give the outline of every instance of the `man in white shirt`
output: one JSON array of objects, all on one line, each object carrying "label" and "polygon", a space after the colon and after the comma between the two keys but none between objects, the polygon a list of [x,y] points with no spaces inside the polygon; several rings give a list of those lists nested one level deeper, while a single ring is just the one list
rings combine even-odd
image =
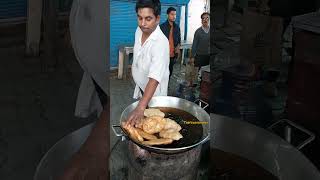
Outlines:
[{"label": "man in white shirt", "polygon": [[141,98],[136,108],[129,115],[128,121],[132,126],[143,117],[143,113],[152,97],[155,96],[166,96],[168,87],[169,75],[169,44],[168,40],[159,27],[161,7],[159,0],[138,0],[136,4],[136,10],[138,21],[138,27],[135,34],[135,39],[133,60],[132,69],[132,75],[136,85],[134,92],[134,98]]}]

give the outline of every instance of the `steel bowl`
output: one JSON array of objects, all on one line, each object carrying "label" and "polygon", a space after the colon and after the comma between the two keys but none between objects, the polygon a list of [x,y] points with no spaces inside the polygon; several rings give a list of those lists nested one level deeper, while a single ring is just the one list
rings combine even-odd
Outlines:
[{"label": "steel bowl", "polygon": [[[138,101],[133,103],[126,108],[122,113],[120,118],[119,125],[112,125],[112,128],[116,136],[122,137],[122,141],[126,139],[130,140],[142,148],[155,153],[164,154],[172,154],[181,153],[187,151],[204,143],[209,140],[210,134],[210,117],[208,113],[198,105],[192,102],[180,98],[168,96],[158,96],[152,98],[149,103],[149,107],[155,107],[174,108],[185,111],[185,112],[189,113],[195,117],[199,120],[206,123],[200,125],[203,129],[202,138],[197,142],[187,146],[175,148],[174,147],[170,148],[162,147],[148,146],[136,141],[131,138],[125,130],[120,127],[121,123],[127,120],[130,113],[135,109],[138,104]],[[122,132],[117,132],[115,128],[120,128]]]}]

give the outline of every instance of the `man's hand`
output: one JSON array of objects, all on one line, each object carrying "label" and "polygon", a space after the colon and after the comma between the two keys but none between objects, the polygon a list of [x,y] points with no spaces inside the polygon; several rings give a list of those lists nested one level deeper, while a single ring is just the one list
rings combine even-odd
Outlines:
[{"label": "man's hand", "polygon": [[195,61],[194,57],[192,57],[189,62],[189,64],[194,65],[194,61]]},{"label": "man's hand", "polygon": [[126,123],[127,124],[131,124],[129,125],[133,126],[144,117],[144,112],[145,108],[141,107],[139,107],[139,106],[135,108],[130,114]]},{"label": "man's hand", "polygon": [[180,45],[178,45],[175,49],[175,53],[177,54],[177,58],[179,58],[181,54],[180,49]]},{"label": "man's hand", "polygon": [[179,46],[175,48],[175,52],[178,54],[180,54],[180,47]]}]

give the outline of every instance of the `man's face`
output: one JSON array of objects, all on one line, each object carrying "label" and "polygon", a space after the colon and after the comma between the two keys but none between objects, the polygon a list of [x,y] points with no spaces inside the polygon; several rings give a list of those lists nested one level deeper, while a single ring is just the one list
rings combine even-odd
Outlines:
[{"label": "man's face", "polygon": [[168,16],[168,20],[171,22],[174,22],[176,19],[176,11],[172,11],[166,16]]},{"label": "man's face", "polygon": [[156,17],[153,12],[153,9],[149,8],[140,8],[142,9],[138,9],[138,15],[137,13],[138,21],[138,25],[142,31],[143,33],[150,34],[154,31],[159,23],[160,19],[160,16]]},{"label": "man's face", "polygon": [[209,15],[205,14],[206,15],[203,15],[201,19],[202,23],[202,24],[204,27],[208,27],[209,25],[209,17],[210,19]]}]

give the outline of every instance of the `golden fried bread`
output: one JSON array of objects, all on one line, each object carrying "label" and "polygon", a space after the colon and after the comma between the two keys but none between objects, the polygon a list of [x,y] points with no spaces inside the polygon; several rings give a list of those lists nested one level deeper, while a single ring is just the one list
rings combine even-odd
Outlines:
[{"label": "golden fried bread", "polygon": [[134,126],[124,122],[121,123],[123,128],[126,129],[132,139],[143,144],[152,146],[153,145],[162,145],[171,144],[174,140],[178,140],[184,137],[179,132],[182,128],[178,123],[173,120],[168,118],[164,118],[165,114],[158,109],[150,108],[152,109],[145,109],[144,114],[145,118],[142,119],[136,122]]},{"label": "golden fried bread", "polygon": [[143,130],[144,131],[149,134],[153,134],[158,133],[165,127],[166,121],[163,117],[159,116],[150,116],[152,117],[148,117],[144,120],[142,128]]},{"label": "golden fried bread", "polygon": [[135,127],[138,128],[142,129],[143,124],[145,120],[145,118],[139,120],[135,123]]},{"label": "golden fried bread", "polygon": [[150,109],[145,109],[144,114],[144,116],[148,117],[155,116],[165,117],[165,114],[158,109],[152,108],[148,108]]},{"label": "golden fried bread", "polygon": [[174,141],[171,139],[162,138],[160,139],[155,139],[147,141],[143,141],[142,144],[147,145],[151,145],[149,146],[156,145],[163,145],[170,144]]},{"label": "golden fried bread", "polygon": [[131,126],[132,125],[125,124],[121,124],[123,125],[122,127],[127,130],[131,138],[132,138],[137,141],[141,141],[140,142],[144,141],[143,137],[138,133],[137,129]]},{"label": "golden fried bread", "polygon": [[173,129],[177,131],[180,131],[182,129],[180,125],[173,120],[169,119],[170,118],[165,118],[166,121],[164,129]]},{"label": "golden fried bread", "polygon": [[165,130],[160,131],[159,136],[163,138],[173,139],[174,140],[178,140],[184,137],[179,133],[179,131],[174,130],[176,129],[167,129]]},{"label": "golden fried bread", "polygon": [[149,140],[156,139],[157,139],[157,137],[151,134],[149,134],[138,128],[136,128],[136,130],[139,134],[140,135],[145,139]]}]

